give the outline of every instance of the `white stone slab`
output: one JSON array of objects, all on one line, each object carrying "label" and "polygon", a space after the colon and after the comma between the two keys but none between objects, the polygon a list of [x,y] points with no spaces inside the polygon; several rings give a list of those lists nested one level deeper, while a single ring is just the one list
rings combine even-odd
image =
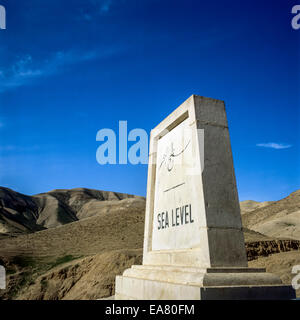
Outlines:
[{"label": "white stone slab", "polygon": [[204,202],[204,198],[199,196],[194,185],[195,181],[190,173],[193,166],[193,145],[195,142],[192,136],[192,130],[189,125],[189,119],[186,119],[158,140],[157,147],[156,181],[155,185],[154,206],[154,216],[152,232],[152,250],[165,250],[188,249],[199,247],[201,243],[199,228],[200,223],[199,218],[205,214]]}]

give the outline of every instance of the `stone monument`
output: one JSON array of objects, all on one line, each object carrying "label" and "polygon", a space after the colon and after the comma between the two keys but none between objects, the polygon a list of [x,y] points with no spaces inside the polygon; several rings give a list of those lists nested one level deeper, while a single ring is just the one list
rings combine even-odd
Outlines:
[{"label": "stone monument", "polygon": [[133,266],[125,271],[123,276],[117,276],[115,299],[135,299],[150,300],[159,299],[170,300],[247,299],[290,299],[295,297],[295,292],[291,286],[284,286],[278,277],[264,271],[266,269],[248,268],[231,148],[224,101],[193,95],[180,106],[155,128],[151,132],[149,158],[143,257],[143,264]]}]

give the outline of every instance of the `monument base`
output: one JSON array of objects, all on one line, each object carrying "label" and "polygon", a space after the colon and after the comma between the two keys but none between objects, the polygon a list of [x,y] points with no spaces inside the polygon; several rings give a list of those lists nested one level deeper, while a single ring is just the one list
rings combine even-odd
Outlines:
[{"label": "monument base", "polygon": [[249,300],[284,300],[295,299],[296,295],[294,289],[290,286],[282,285],[281,281],[277,276],[265,272],[265,269],[247,268],[211,268],[205,269],[184,267],[162,266],[144,266],[133,266],[125,271],[123,276],[116,276],[116,286],[115,299],[118,300]]}]

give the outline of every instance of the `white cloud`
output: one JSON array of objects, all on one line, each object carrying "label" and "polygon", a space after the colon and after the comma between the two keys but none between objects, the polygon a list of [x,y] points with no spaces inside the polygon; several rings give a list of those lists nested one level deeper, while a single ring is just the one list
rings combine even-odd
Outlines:
[{"label": "white cloud", "polygon": [[288,144],[286,144],[270,142],[271,143],[262,143],[256,144],[257,147],[261,147],[275,149],[279,150],[280,149],[287,149],[292,147],[292,145]]},{"label": "white cloud", "polygon": [[22,86],[32,82],[37,79],[59,73],[67,66],[99,58],[108,56],[114,53],[114,49],[108,50],[103,49],[102,51],[77,52],[73,51],[57,51],[47,58],[43,60],[34,60],[31,55],[26,55],[21,57],[10,66],[4,69],[0,70],[0,93],[12,88],[14,88]]}]

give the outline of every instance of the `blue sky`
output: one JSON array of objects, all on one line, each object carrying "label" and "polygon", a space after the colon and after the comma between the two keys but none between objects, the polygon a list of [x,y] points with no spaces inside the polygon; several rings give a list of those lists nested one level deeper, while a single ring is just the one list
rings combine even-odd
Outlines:
[{"label": "blue sky", "polygon": [[26,0],[0,0],[0,4],[5,6],[7,14],[7,30],[0,30],[0,185],[27,194],[35,194],[57,188],[84,187],[146,195],[147,165],[99,165],[96,160],[97,141],[96,134],[101,128],[111,128],[117,131],[119,120],[128,120],[128,129],[141,128],[149,131],[192,94],[197,94],[224,100],[226,104],[240,200],[277,200],[300,188],[299,154],[300,60],[300,32],[291,28],[291,9],[298,1],[277,0],[273,1],[246,1],[228,0],[224,1],[130,0]]}]

